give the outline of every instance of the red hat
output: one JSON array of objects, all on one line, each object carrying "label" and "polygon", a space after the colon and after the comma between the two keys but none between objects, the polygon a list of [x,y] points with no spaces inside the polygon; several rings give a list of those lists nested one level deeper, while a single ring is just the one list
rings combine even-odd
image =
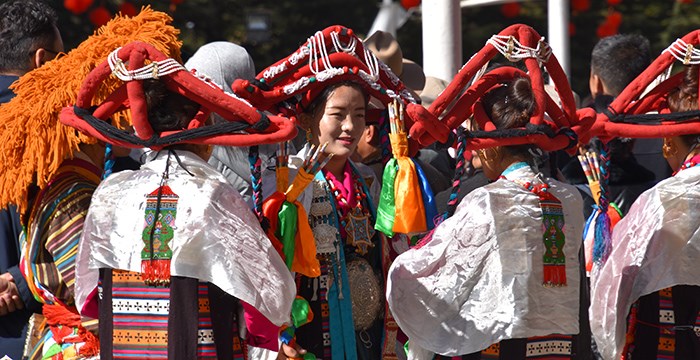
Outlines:
[{"label": "red hat", "polygon": [[[617,137],[648,138],[656,138],[700,133],[700,113],[694,112],[669,114],[666,100],[668,94],[683,82],[684,71],[669,77],[676,59],[685,65],[700,65],[700,49],[695,48],[700,42],[700,30],[696,30],[678,39],[662,52],[660,56],[651,63],[649,67],[627,86],[622,92],[610,105],[607,111],[598,115],[596,122],[592,126],[590,130],[579,135],[588,137],[597,136],[605,141]],[[647,114],[651,112],[657,112],[657,114]]]},{"label": "red hat", "polygon": [[[112,52],[109,57],[93,70],[84,81],[74,107],[65,107],[60,114],[61,122],[105,142],[126,147],[148,147],[156,149],[175,144],[184,143],[241,146],[279,142],[290,139],[296,135],[296,130],[292,122],[282,117],[265,115],[247,102],[225,92],[217,86],[188,72],[179,62],[165,55],[149,44],[141,42],[133,42]],[[141,79],[160,79],[169,90],[180,94],[200,104],[201,109],[184,130],[155,133],[147,117],[147,107]],[[92,110],[91,106],[96,93],[104,81],[113,75],[126,82]],[[108,119],[116,112],[125,108],[130,108],[135,134],[116,128],[103,119]],[[231,122],[204,126],[210,112],[215,112]]]},{"label": "red hat", "polygon": [[409,103],[417,101],[395,74],[370,51],[365,48],[362,42],[351,29],[339,25],[335,25],[318,32],[312,36],[295,52],[260,72],[254,81],[236,80],[231,88],[238,95],[247,99],[256,106],[274,113],[282,113],[293,118],[302,111],[327,86],[344,81],[353,81],[358,83],[373,97],[385,104],[397,99],[405,103]]},{"label": "red hat", "polygon": [[[444,143],[448,141],[451,131],[473,115],[479,124],[481,131],[469,133],[468,149],[475,149],[506,145],[535,144],[547,151],[569,148],[576,144],[576,135],[573,129],[579,127],[581,123],[593,123],[595,112],[587,113],[587,116],[577,117],[573,94],[565,74],[549,46],[535,30],[525,25],[517,24],[508,27],[487,41],[485,47],[473,56],[463,67],[448,86],[428,109],[409,104],[407,111],[413,123],[410,130],[410,136],[424,146],[439,141]],[[522,128],[498,130],[482,109],[478,100],[487,92],[518,77],[530,78],[536,103],[536,109],[528,124]],[[523,60],[528,72],[511,67],[498,68],[475,80],[491,59],[499,53],[503,55],[512,62]],[[553,81],[561,101],[561,108],[545,90],[542,66],[546,69]]]}]

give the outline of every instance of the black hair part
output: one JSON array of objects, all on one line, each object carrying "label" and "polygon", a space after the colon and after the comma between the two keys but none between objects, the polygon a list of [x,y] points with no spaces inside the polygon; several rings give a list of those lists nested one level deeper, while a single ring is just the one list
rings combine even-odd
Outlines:
[{"label": "black hair part", "polygon": [[615,96],[619,95],[626,86],[648,67],[651,62],[650,41],[645,37],[638,34],[619,34],[603,38],[597,42],[592,51],[591,58],[591,73],[598,76],[603,82],[611,93]]},{"label": "black hair part", "polygon": [[[686,112],[700,109],[699,108],[698,100],[699,78],[699,65],[686,66],[683,82],[676,88],[669,93],[667,101],[668,101],[669,109],[673,112]],[[682,140],[687,146],[692,146],[700,141],[700,133],[698,134],[692,134],[680,136]]]},{"label": "black hair part", "polygon": [[170,131],[186,129],[190,122],[199,111],[200,105],[193,101],[177,93],[170,91],[162,81],[154,79],[143,80],[143,87],[148,109],[148,116],[149,122],[155,132],[160,133],[166,131]]},{"label": "black hair part", "polygon": [[37,49],[42,48],[52,51],[58,51],[52,48],[58,34],[56,25],[57,19],[55,11],[43,1],[35,0],[13,0],[0,5],[0,71],[19,71],[24,73],[30,70],[30,57]]},{"label": "black hair part", "polygon": [[352,81],[343,81],[328,86],[317,96],[316,96],[304,110],[304,112],[312,116],[312,117],[316,115],[319,110],[323,109],[326,102],[336,89],[340,87],[345,86],[351,87],[359,91],[363,94],[365,101],[365,106],[367,106],[369,102],[369,95],[360,84]]},{"label": "black hair part", "polygon": [[[486,113],[498,130],[502,130],[518,128],[523,128],[528,124],[532,115],[535,111],[537,107],[530,80],[526,77],[518,77],[507,83],[488,92],[482,96],[481,101]],[[537,146],[530,144],[525,145],[503,146],[502,148],[514,156],[518,156],[527,159],[532,159],[538,151]]]}]

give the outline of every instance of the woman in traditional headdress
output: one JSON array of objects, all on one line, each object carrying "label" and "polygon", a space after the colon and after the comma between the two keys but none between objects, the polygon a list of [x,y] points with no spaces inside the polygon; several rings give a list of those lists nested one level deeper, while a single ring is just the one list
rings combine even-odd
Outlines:
[{"label": "woman in traditional headdress", "polygon": [[[700,191],[700,131],[693,134],[664,137],[663,154],[675,174],[642,194],[631,207],[629,212],[617,225],[612,234],[612,251],[592,283],[591,310],[591,328],[599,349],[604,359],[681,359],[698,359],[700,355],[700,272],[696,262],[700,256]],[[668,93],[668,104],[671,114],[657,116],[682,116],[691,120],[698,117],[698,65],[685,66],[682,82]]]},{"label": "woman in traditional headdress", "polygon": [[[262,188],[277,186],[278,192],[268,198],[262,207],[274,233],[282,239],[289,221],[270,209],[280,209],[280,215],[293,202],[298,204],[299,233],[296,237],[296,250],[302,247],[311,251],[302,253],[283,250],[290,269],[296,273],[298,296],[306,300],[313,315],[307,324],[283,331],[284,350],[280,356],[328,359],[391,359],[394,352],[390,338],[394,334],[385,334],[387,327],[384,293],[388,256],[383,236],[374,230],[379,183],[369,168],[350,160],[364,131],[371,97],[387,104],[392,99],[401,99],[399,79],[392,85],[385,65],[378,63],[373,54],[362,49],[362,44],[349,29],[334,26],[317,33],[295,53],[261,72],[256,81],[235,83],[233,88],[237,95],[247,98],[255,106],[268,106],[271,112],[288,113],[307,134],[307,142],[297,155],[286,157],[283,146],[277,156],[282,158],[275,170],[262,169]],[[309,266],[298,266],[297,262],[304,259]],[[300,183],[308,184],[307,188],[297,187]],[[288,164],[289,185],[285,173]],[[291,234],[291,243],[295,242],[295,235]],[[288,204],[280,206],[285,197]]]},{"label": "woman in traditional headdress", "polygon": [[[75,106],[62,110],[61,121],[103,141],[119,146],[148,147],[154,150],[140,170],[119,172],[106,178],[95,191],[86,219],[78,253],[76,303],[83,314],[99,313],[100,342],[103,359],[128,357],[181,359],[210,358],[241,359],[246,357],[248,344],[277,351],[278,327],[288,321],[295,292],[293,278],[238,192],[225,178],[206,162],[212,144],[236,146],[290,139],[296,132],[286,119],[265,115],[214,85],[187,72],[181,64],[145,43],[133,42],[112,52],[86,79]],[[125,83],[106,101],[89,110],[84,108],[93,102],[93,95],[113,73]],[[103,120],[128,102],[135,134],[117,129]],[[214,110],[228,121],[212,125],[208,117]],[[95,303],[99,278],[101,301]]]},{"label": "woman in traditional headdress", "polygon": [[[494,182],[471,192],[460,202],[454,214],[436,227],[432,237],[396,258],[389,271],[388,299],[392,312],[400,327],[408,336],[409,359],[431,359],[434,353],[445,355],[436,358],[485,359],[523,359],[535,356],[545,356],[549,359],[585,358],[590,340],[577,334],[586,326],[580,326],[580,312],[587,307],[581,304],[580,291],[582,270],[579,255],[583,223],[581,196],[574,187],[544,176],[536,166],[536,156],[542,152],[536,143],[527,141],[518,145],[504,145],[477,150],[485,175]],[[500,133],[502,137],[521,136],[534,126],[529,121],[544,103],[537,103],[530,78],[524,73],[509,67],[500,67],[483,76],[485,84],[493,77],[501,79],[479,96],[477,90],[473,124],[480,124],[474,134]]]},{"label": "woman in traditional headdress", "polygon": [[[22,213],[24,246],[22,251],[21,270],[34,297],[42,303],[47,326],[34,330],[41,334],[39,341],[29,341],[28,346],[29,359],[90,358],[98,353],[97,339],[92,333],[96,320],[81,317],[75,307],[76,254],[86,214],[94,191],[102,176],[105,146],[94,138],[80,134],[59,122],[58,115],[62,108],[76,99],[82,82],[91,70],[115,48],[136,40],[146,41],[173,57],[179,57],[179,46],[176,29],[169,25],[171,19],[165,14],[145,8],[135,17],[118,16],[71,51],[22,76],[13,86],[17,96],[1,107],[0,116],[3,126],[0,135],[0,157],[4,158],[0,166],[0,207],[16,204]],[[115,87],[115,81],[108,81],[96,96],[96,100],[103,100],[109,91]],[[127,120],[123,115],[114,115],[115,123]]]}]

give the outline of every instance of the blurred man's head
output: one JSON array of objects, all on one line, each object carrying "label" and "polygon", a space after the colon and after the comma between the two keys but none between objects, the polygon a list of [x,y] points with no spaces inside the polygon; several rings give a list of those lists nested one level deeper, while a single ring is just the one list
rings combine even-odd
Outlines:
[{"label": "blurred man's head", "polygon": [[55,58],[58,53],[64,51],[62,39],[57,26],[57,17],[55,11],[47,4],[38,0],[13,0],[0,5],[0,74],[20,76],[34,69]]},{"label": "blurred man's head", "polygon": [[650,43],[644,36],[637,34],[618,34],[601,39],[594,47],[591,56],[591,72],[589,83],[592,98],[601,95],[618,96],[626,86],[648,67],[651,61]]}]

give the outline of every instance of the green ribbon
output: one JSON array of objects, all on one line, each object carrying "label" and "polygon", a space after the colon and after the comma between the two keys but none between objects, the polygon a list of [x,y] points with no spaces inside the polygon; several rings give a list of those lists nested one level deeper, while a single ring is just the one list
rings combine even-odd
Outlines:
[{"label": "green ribbon", "polygon": [[291,312],[291,317],[292,323],[294,327],[298,328],[305,324],[309,322],[310,306],[307,300],[302,297],[297,297],[293,302]]},{"label": "green ribbon", "polygon": [[282,244],[283,246],[283,252],[285,256],[285,262],[288,268],[291,270],[295,251],[295,238],[297,230],[298,212],[296,206],[288,201],[284,201],[278,214],[278,228],[275,234]]},{"label": "green ribbon", "polygon": [[375,229],[380,231],[390,237],[394,235],[393,228],[396,210],[395,207],[395,181],[398,170],[398,165],[396,159],[392,158],[387,163],[384,170],[382,179],[383,180],[377,212],[377,219],[375,225]]}]

